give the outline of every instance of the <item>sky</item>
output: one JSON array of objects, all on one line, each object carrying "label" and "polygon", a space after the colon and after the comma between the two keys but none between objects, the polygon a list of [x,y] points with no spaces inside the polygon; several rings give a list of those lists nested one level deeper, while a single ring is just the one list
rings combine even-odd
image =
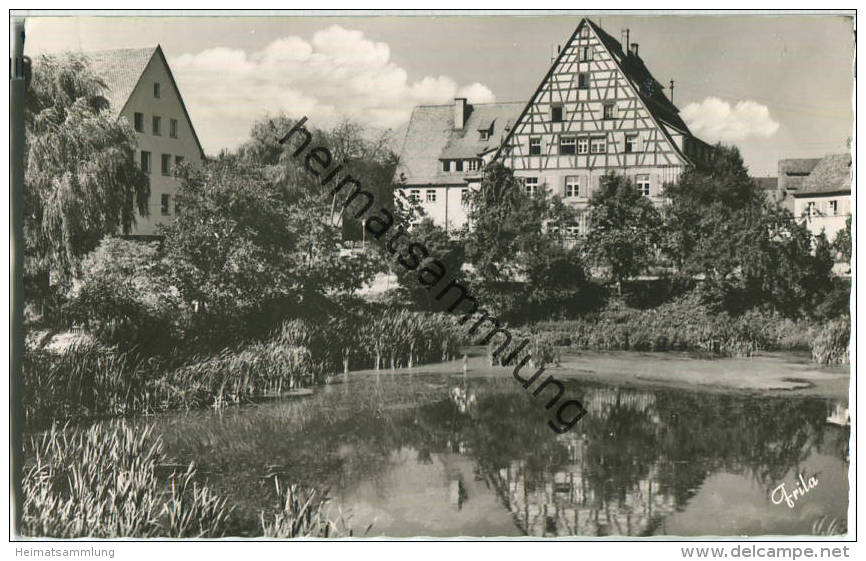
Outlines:
[{"label": "sky", "polygon": [[776,176],[779,159],[820,156],[848,150],[846,141],[853,136],[853,19],[834,15],[663,15],[585,14],[578,12],[540,15],[374,16],[69,17],[27,17],[25,53],[31,56],[44,52],[83,51],[162,45],[207,155],[236,147],[247,139],[252,125],[258,119],[283,112],[292,117],[307,116],[314,126],[326,128],[348,117],[373,129],[392,129],[398,148],[411,112],[416,105],[452,103],[454,96],[468,97],[470,102],[527,101],[542,80],[557,46],[565,43],[584,14],[617,38],[626,27],[651,73],[666,87],[674,79],[674,101],[693,133],[706,141],[738,145],[753,176]]}]

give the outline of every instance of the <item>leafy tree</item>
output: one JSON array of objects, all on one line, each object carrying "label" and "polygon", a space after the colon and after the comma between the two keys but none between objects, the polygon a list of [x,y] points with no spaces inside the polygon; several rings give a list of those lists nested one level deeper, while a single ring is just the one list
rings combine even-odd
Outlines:
[{"label": "leafy tree", "polygon": [[851,230],[852,220],[850,216],[846,220],[845,228],[838,232],[833,242],[833,248],[841,257],[843,261],[850,264],[852,252]]},{"label": "leafy tree", "polygon": [[106,236],[97,248],[82,259],[80,278],[70,292],[66,310],[77,321],[87,324],[100,339],[109,343],[146,347],[150,350],[163,350],[168,347],[165,342],[180,335],[181,319],[187,312],[176,290],[171,285],[164,269],[161,251],[157,242],[146,243]]},{"label": "leafy tree", "polygon": [[219,325],[219,330],[248,329],[266,331],[283,317],[298,313],[301,307],[325,305],[329,297],[354,292],[375,273],[368,259],[358,255],[340,256],[340,231],[326,220],[322,204],[302,185],[279,185],[267,176],[269,170],[228,157],[198,170],[182,169],[183,181],[176,198],[181,209],[175,220],[164,227],[166,257],[173,285],[177,287],[183,299],[196,313],[195,329],[207,333],[215,318],[227,323]]},{"label": "leafy tree", "polygon": [[587,253],[595,263],[607,269],[611,278],[621,286],[623,280],[643,272],[653,263],[657,245],[660,241],[661,221],[660,215],[652,203],[638,191],[628,178],[611,174],[602,178],[600,188],[590,197],[589,206],[591,226],[587,240]]},{"label": "leafy tree", "polygon": [[[459,282],[464,279],[461,271],[465,257],[465,250],[460,240],[450,238],[445,229],[436,225],[428,216],[412,226],[410,235],[413,242],[420,243],[428,250],[429,256],[421,262],[415,270],[408,270],[397,263],[393,263],[393,258],[382,245],[377,245],[383,257],[393,264],[391,268],[395,274],[404,299],[421,309],[430,310],[441,310],[451,302],[436,301],[435,296],[442,287],[452,279]],[[419,279],[420,272],[427,267],[433,268],[432,263],[436,259],[444,268],[446,277],[429,290]]]},{"label": "leafy tree", "polygon": [[480,189],[470,194],[468,219],[472,226],[464,231],[467,261],[471,263],[477,276],[474,285],[486,306],[496,309],[502,319],[526,320],[546,314],[567,313],[577,302],[581,302],[587,281],[580,253],[567,238],[567,228],[576,224],[576,211],[542,185],[539,192],[529,196],[521,182],[510,169],[499,163],[493,163],[486,168]]},{"label": "leafy tree", "polygon": [[[343,120],[330,130],[313,129],[308,122],[306,127],[313,137],[309,145],[327,148],[333,157],[332,166],[341,165],[340,177],[350,175],[361,183],[365,189],[374,195],[378,204],[393,209],[393,197],[392,182],[397,163],[397,156],[390,148],[391,143],[390,132],[375,133],[350,120]],[[280,143],[279,139],[294,126],[296,121],[283,114],[264,118],[253,125],[250,140],[239,148],[238,155],[243,161],[266,166],[268,177],[283,186],[309,184],[318,193],[317,186],[312,183],[309,172],[305,169],[304,158],[293,156],[294,148]],[[362,240],[361,221],[344,213],[336,195],[327,200],[332,222],[342,224],[344,239]]]},{"label": "leafy tree", "polygon": [[662,241],[665,252],[684,274],[702,274],[716,267],[720,252],[724,253],[728,249],[725,244],[720,244],[718,240],[727,240],[737,233],[737,219],[732,215],[747,209],[757,210],[764,200],[756,184],[749,177],[738,148],[716,145],[713,158],[706,167],[686,169],[677,183],[667,185],[665,189],[666,204],[664,208],[665,234]]},{"label": "leafy tree", "polygon": [[88,69],[86,58],[69,55],[64,57],[43,56],[37,62],[26,100],[26,163],[23,206],[25,243],[25,287],[30,297],[56,295],[66,288],[77,273],[80,259],[95,248],[105,235],[129,232],[134,222],[136,209],[146,213],[149,191],[149,179],[134,162],[135,134],[127,122],[117,122],[107,113],[108,103],[103,95],[104,83]]},{"label": "leafy tree", "polygon": [[734,147],[716,146],[714,159],[705,170],[688,169],[677,184],[667,186],[665,194],[669,203],[665,207],[665,250],[684,275],[702,277],[702,293],[707,303],[737,313],[753,307],[768,306],[788,315],[811,313],[829,288],[832,257],[826,238],[820,235],[813,240],[809,232],[789,211],[765,200],[757,186],[749,177],[738,150]]},{"label": "leafy tree", "polygon": [[467,258],[484,282],[504,282],[528,279],[533,276],[533,267],[546,261],[535,259],[539,253],[556,252],[558,248],[563,249],[566,227],[575,223],[576,215],[573,209],[563,203],[559,197],[554,196],[542,185],[538,193],[529,196],[521,182],[510,169],[500,163],[492,163],[487,167],[479,190],[470,192],[468,219],[472,226],[468,229],[466,240]]}]

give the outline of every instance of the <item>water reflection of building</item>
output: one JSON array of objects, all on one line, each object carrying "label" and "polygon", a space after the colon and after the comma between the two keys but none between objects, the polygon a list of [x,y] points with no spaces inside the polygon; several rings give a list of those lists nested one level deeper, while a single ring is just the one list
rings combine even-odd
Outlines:
[{"label": "water reflection of building", "polygon": [[[487,474],[487,478],[494,487],[519,528],[530,536],[560,536],[645,535],[651,533],[656,526],[676,509],[676,498],[659,491],[657,482],[658,461],[647,467],[646,473],[632,484],[616,490],[615,497],[605,496],[591,480],[588,467],[588,438],[575,432],[562,434],[558,438],[567,450],[568,458],[556,471],[539,475],[530,469],[527,460],[514,460],[508,466]],[[655,394],[624,390],[600,389],[587,392],[583,400],[596,419],[603,423],[612,412],[625,410],[643,414],[645,422],[658,427],[660,420],[655,408]]]}]

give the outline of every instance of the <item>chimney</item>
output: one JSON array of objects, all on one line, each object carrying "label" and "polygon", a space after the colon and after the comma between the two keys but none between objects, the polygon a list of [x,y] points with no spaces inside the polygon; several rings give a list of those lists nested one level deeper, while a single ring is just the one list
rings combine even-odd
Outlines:
[{"label": "chimney", "polygon": [[631,53],[636,57],[638,57],[638,52],[639,44],[637,43],[632,43],[631,46]]},{"label": "chimney", "polygon": [[621,31],[621,43],[624,53],[628,55],[629,49],[629,39],[630,31],[628,28]]},{"label": "chimney", "polygon": [[467,98],[455,98],[454,119],[454,126],[455,130],[462,130],[465,123],[466,113],[466,106]]}]

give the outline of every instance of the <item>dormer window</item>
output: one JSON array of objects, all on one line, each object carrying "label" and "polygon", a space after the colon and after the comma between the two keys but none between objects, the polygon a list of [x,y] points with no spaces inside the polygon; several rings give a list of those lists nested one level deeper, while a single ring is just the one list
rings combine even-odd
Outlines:
[{"label": "dormer window", "polygon": [[483,131],[479,131],[480,135],[480,140],[485,141],[489,139],[490,135],[489,131],[481,130]]}]

